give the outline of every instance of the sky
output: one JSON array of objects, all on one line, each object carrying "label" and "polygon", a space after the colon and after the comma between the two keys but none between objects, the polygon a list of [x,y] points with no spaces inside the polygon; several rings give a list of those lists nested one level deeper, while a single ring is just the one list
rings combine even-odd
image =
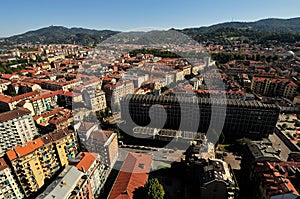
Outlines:
[{"label": "sky", "polygon": [[291,18],[300,16],[300,0],[85,0],[87,1],[72,0],[2,0],[0,6],[0,37],[6,37],[49,26],[54,25],[69,27],[80,27],[101,30],[106,29],[123,31],[160,29],[198,27],[211,25],[223,22],[238,21],[253,21],[266,18]]}]

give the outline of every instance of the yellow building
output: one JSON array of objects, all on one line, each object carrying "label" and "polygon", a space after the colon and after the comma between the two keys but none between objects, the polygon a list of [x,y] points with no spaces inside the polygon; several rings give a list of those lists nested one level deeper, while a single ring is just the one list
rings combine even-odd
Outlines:
[{"label": "yellow building", "polygon": [[13,149],[6,152],[6,154],[11,163],[13,171],[16,175],[23,192],[27,198],[33,197],[35,193],[41,189],[44,185],[46,179],[51,179],[59,170],[63,166],[68,165],[68,159],[76,157],[78,145],[74,131],[66,129],[64,130],[56,131],[27,143],[23,146],[18,146]]},{"label": "yellow building", "polygon": [[53,175],[57,173],[57,171],[61,168],[60,163],[59,157],[57,153],[56,154],[56,149],[54,145],[53,144],[53,140],[50,135],[46,135],[40,138],[43,141],[44,145],[38,149],[39,157],[43,168],[47,168],[44,170],[45,177],[50,179]]},{"label": "yellow building", "polygon": [[13,169],[18,179],[21,186],[26,197],[30,197],[35,192],[39,190],[44,184],[45,178],[45,174],[41,163],[39,158],[39,154],[36,149],[42,147],[44,143],[41,139],[36,139],[35,141],[29,142],[24,146],[18,146],[11,150],[6,153],[13,167]]},{"label": "yellow building", "polygon": [[59,157],[61,166],[69,165],[68,164],[68,159],[73,158],[75,158],[78,152],[78,145],[76,137],[74,131],[68,130],[69,129],[65,129],[61,130],[57,130],[49,134],[53,140],[53,143],[56,149],[57,153]]}]

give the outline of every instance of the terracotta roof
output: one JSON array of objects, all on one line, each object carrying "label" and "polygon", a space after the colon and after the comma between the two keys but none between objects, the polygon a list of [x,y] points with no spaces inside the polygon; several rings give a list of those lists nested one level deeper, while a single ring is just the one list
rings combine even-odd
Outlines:
[{"label": "terracotta roof", "polygon": [[100,154],[96,153],[83,152],[82,155],[82,157],[80,161],[76,166],[77,169],[83,172],[86,172],[90,167],[96,160],[98,155]]},{"label": "terracotta roof", "polygon": [[9,167],[6,162],[4,158],[0,158],[0,171],[1,171]]},{"label": "terracotta roof", "polygon": [[19,107],[11,111],[5,112],[0,114],[0,122],[6,121],[12,119],[20,117],[24,115],[31,114],[31,111],[27,110],[29,109]]},{"label": "terracotta roof", "polygon": [[278,163],[264,162],[262,163],[257,163],[255,169],[255,174],[260,178],[262,186],[268,196],[274,196],[279,194],[292,193],[298,196],[299,196],[299,194],[290,180],[285,175],[281,173],[276,169],[276,165],[280,165],[282,167],[286,167],[284,168],[295,166],[295,164],[286,162],[287,163]]},{"label": "terracotta roof", "polygon": [[45,144],[47,144],[52,143],[53,139],[52,138],[48,133],[47,135],[45,135],[40,138],[43,142]]},{"label": "terracotta roof", "polygon": [[8,79],[8,80],[13,76],[10,74],[2,74],[1,78],[4,79]]},{"label": "terracotta roof", "polygon": [[55,116],[50,119],[49,122],[51,124],[57,125],[58,124],[66,121],[72,116],[68,115],[57,115],[59,116]]},{"label": "terracotta roof", "polygon": [[12,98],[12,101],[16,101],[20,100],[30,97],[32,97],[40,94],[39,93],[38,91],[31,91],[33,92],[29,92],[21,95],[16,96]]},{"label": "terracotta roof", "polygon": [[17,155],[13,149],[8,151],[7,150],[6,154],[9,160],[11,160],[11,161],[17,158]]},{"label": "terracotta roof", "polygon": [[44,118],[46,118],[54,115],[58,113],[64,109],[61,107],[59,107],[59,108],[51,110],[52,111],[46,112],[40,115],[41,116]]},{"label": "terracotta roof", "polygon": [[45,99],[56,96],[64,92],[62,90],[58,90],[56,91],[52,91],[48,93],[40,95],[36,97],[31,99],[30,101],[35,101],[41,99],[45,98],[43,99]]},{"label": "terracotta roof", "polygon": [[77,93],[66,91],[59,94],[63,96],[71,97],[76,96],[74,97],[79,96],[82,94],[78,93]]},{"label": "terracotta roof", "polygon": [[33,152],[37,149],[44,145],[43,141],[39,138],[30,142],[26,142],[28,143],[24,146],[18,146],[11,150],[6,152],[7,155],[10,160],[14,160],[14,159],[22,157],[29,154]]},{"label": "terracotta roof", "polygon": [[54,141],[57,141],[65,137],[69,134],[73,133],[73,131],[66,129],[62,129],[64,130],[57,130],[53,132],[49,133],[49,134]]},{"label": "terracotta roof", "polygon": [[12,97],[11,96],[7,96],[3,94],[0,94],[0,100],[1,102],[10,103],[12,102]]},{"label": "terracotta roof", "polygon": [[133,193],[135,189],[141,186],[144,186],[148,179],[148,174],[151,168],[152,156],[147,154],[139,154],[130,152],[125,160],[120,172],[109,195],[109,199],[122,198],[133,198]]},{"label": "terracotta roof", "polygon": [[95,141],[97,143],[101,145],[103,145],[109,138],[112,134],[114,132],[110,131],[100,130],[95,130],[97,131],[93,131],[90,136],[89,139],[89,140],[91,139]]}]

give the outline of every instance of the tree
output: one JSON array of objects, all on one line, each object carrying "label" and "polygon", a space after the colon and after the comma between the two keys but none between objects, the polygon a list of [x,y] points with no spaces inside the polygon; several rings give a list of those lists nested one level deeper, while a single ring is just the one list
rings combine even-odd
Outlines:
[{"label": "tree", "polygon": [[163,199],[165,194],[165,192],[162,185],[159,182],[157,178],[153,178],[153,179],[148,180],[144,187],[145,188],[146,198],[149,199]]},{"label": "tree", "polygon": [[236,141],[238,145],[242,146],[246,144],[251,143],[251,140],[247,138],[242,138],[240,139],[239,139]]},{"label": "tree", "polygon": [[137,188],[133,193],[133,198],[136,199],[163,199],[165,194],[165,192],[162,185],[159,182],[157,178],[153,178],[153,179],[148,180],[144,186],[142,187]]}]

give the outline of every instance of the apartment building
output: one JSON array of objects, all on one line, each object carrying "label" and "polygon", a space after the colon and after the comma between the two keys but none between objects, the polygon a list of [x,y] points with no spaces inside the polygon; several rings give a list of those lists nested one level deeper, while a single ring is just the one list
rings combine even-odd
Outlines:
[{"label": "apartment building", "polygon": [[107,107],[105,94],[104,91],[100,90],[102,89],[98,87],[89,87],[83,90],[83,99],[86,104],[87,108],[92,110],[94,112],[100,111],[104,111]]},{"label": "apartment building", "polygon": [[293,99],[296,95],[298,93],[296,93],[298,86],[293,82],[288,79],[284,78],[270,78],[258,77],[254,77],[251,84],[251,90],[255,93],[266,96],[271,97],[281,96],[286,98]]},{"label": "apartment building", "polygon": [[0,111],[9,111],[15,109],[17,104],[22,101],[28,100],[39,95],[40,93],[37,91],[32,91],[34,92],[29,92],[24,94],[15,96],[13,97],[1,94],[0,95]]},{"label": "apartment building", "polygon": [[44,171],[45,177],[49,179],[53,177],[53,175],[57,173],[61,167],[59,158],[58,151],[56,151],[54,144],[53,146],[53,141],[52,137],[48,134],[40,138],[42,140],[43,144],[43,146],[38,149],[38,152],[39,158],[44,169],[45,167]]},{"label": "apartment building", "polygon": [[61,166],[65,166],[68,165],[68,160],[72,158],[75,158],[78,152],[78,145],[76,135],[74,131],[66,129],[62,129],[64,130],[54,130],[56,131],[50,133],[49,135],[52,139],[54,141],[52,142],[55,147],[59,157],[60,163]]},{"label": "apartment building", "polygon": [[295,199],[300,197],[300,195],[296,188],[299,187],[299,182],[296,177],[300,174],[300,162],[257,162],[254,168],[251,178],[255,183],[257,192],[255,192],[253,197],[260,199],[273,199],[280,198],[284,199],[291,198],[295,198]]},{"label": "apartment building", "polygon": [[6,155],[12,166],[14,174],[16,175],[19,183],[21,185],[22,191],[27,198],[34,197],[37,191],[38,191],[45,185],[45,181],[53,178],[53,177],[63,166],[67,166],[69,164],[68,160],[72,158],[76,157],[77,151],[77,143],[74,132],[69,130],[65,130],[55,131],[49,134],[42,137],[26,143],[26,145],[21,145],[14,148],[6,152]]},{"label": "apartment building", "polygon": [[0,158],[0,199],[15,198],[22,198],[24,197],[22,193],[21,189],[18,184],[9,166],[5,160],[4,158]]},{"label": "apartment building", "polygon": [[283,94],[284,95],[282,96],[287,98],[292,99],[297,95],[297,91],[298,87],[296,83],[292,82],[291,82],[289,83],[285,86],[285,88]]},{"label": "apartment building", "polygon": [[[80,135],[85,135],[89,134],[88,138],[86,138],[86,140],[82,142],[84,146],[88,151],[98,153],[100,154],[101,163],[106,165],[111,168],[112,168],[116,161],[118,154],[118,141],[117,134],[111,131],[107,131],[95,129],[93,125],[90,125],[89,128],[84,131],[82,126],[80,131]],[[94,129],[91,131],[89,129]]]},{"label": "apartment building", "polygon": [[200,198],[210,198],[219,199],[230,198],[234,198],[238,195],[239,189],[235,180],[233,176],[233,174],[227,163],[221,160],[217,159],[211,159],[213,160],[208,160],[208,165],[206,165],[202,168],[200,182]]},{"label": "apartment building", "polygon": [[133,82],[129,80],[126,80],[123,82],[120,81],[114,84],[111,83],[104,85],[103,89],[106,95],[106,99],[108,107],[109,106],[111,106],[119,104],[119,99],[124,96],[128,94],[133,94],[134,92],[134,86]]},{"label": "apartment building", "polygon": [[82,171],[78,170],[75,166],[67,166],[51,184],[49,185],[45,191],[36,197],[38,199],[51,199],[55,198],[64,199],[73,199],[77,198],[92,199],[92,194],[91,187],[88,180],[87,181],[87,177]]},{"label": "apartment building", "polygon": [[37,134],[37,130],[30,112],[28,109],[20,108],[16,108],[16,109],[11,111],[5,112],[0,114],[0,154],[4,154],[6,151],[11,149],[19,145],[26,144],[26,142],[32,141],[34,136]]},{"label": "apartment building", "polygon": [[25,197],[31,197],[44,185],[46,177],[44,171],[43,165],[39,158],[39,154],[38,149],[44,145],[43,141],[41,139],[37,139],[22,146],[18,146],[11,150],[6,152],[6,154],[12,165],[14,172],[17,177],[20,184]]},{"label": "apartment building", "polygon": [[57,90],[59,91],[55,91],[43,94],[40,95],[29,100],[32,105],[35,115],[39,115],[44,112],[49,111],[52,109],[57,108],[58,108],[58,95],[62,93],[63,91],[61,90]]},{"label": "apartment building", "polygon": [[110,169],[105,164],[101,163],[100,159],[100,155],[98,153],[82,152],[74,159],[70,159],[70,164],[74,165],[77,169],[81,171],[87,176],[87,180],[88,180],[91,187],[92,195],[93,198],[97,198],[100,194],[100,192],[104,185],[109,174]]}]

